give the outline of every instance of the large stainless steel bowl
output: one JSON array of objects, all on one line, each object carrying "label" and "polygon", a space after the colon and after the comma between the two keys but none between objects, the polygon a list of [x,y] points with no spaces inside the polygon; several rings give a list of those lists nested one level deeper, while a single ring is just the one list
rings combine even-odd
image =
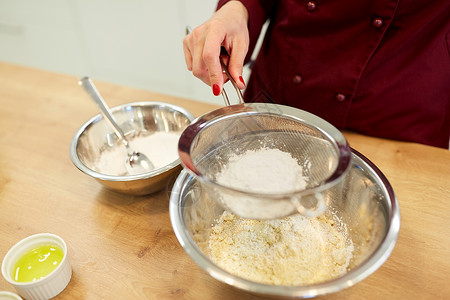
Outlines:
[{"label": "large stainless steel bowl", "polygon": [[341,184],[331,187],[325,194],[328,206],[341,218],[346,225],[355,249],[347,273],[338,278],[317,284],[304,286],[282,286],[270,285],[253,282],[232,274],[219,267],[210,260],[200,244],[208,241],[210,229],[224,210],[216,201],[211,200],[195,177],[183,170],[178,177],[174,185],[170,200],[170,217],[174,231],[180,243],[193,260],[203,269],[213,277],[220,281],[246,291],[263,295],[287,297],[311,297],[336,292],[359,282],[377,270],[387,259],[395,246],[400,226],[400,216],[398,203],[391,186],[388,181],[378,168],[361,154],[353,150],[351,167]]},{"label": "large stainless steel bowl", "polygon": [[[110,125],[98,114],[81,126],[73,136],[70,146],[70,156],[75,166],[83,172],[92,177],[108,188],[122,193],[136,195],[146,195],[157,191],[164,187],[175,174],[181,170],[180,162],[178,158],[163,167],[144,173],[135,175],[119,176],[104,174],[95,170],[95,164],[103,150],[115,147],[124,147],[119,142]],[[183,108],[167,103],[146,101],[148,102],[135,102],[114,107],[110,110],[126,136],[133,136],[144,132],[148,133],[160,131],[181,133],[191,122],[194,118],[192,114]]]}]

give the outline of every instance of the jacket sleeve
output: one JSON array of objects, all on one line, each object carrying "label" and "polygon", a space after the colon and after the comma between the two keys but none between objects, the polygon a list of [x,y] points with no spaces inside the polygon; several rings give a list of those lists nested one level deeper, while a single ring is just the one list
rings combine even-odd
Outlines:
[{"label": "jacket sleeve", "polygon": [[[267,19],[268,19],[275,4],[276,0],[239,0],[247,9],[249,16],[248,25],[250,42],[249,43],[249,49],[245,61],[246,64],[250,59],[253,52],[262,28]],[[225,4],[231,0],[219,0],[217,5],[217,9],[221,8]]]}]

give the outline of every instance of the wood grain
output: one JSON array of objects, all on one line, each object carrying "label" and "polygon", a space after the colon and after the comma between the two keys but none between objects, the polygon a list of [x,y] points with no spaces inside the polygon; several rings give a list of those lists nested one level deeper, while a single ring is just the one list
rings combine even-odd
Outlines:
[{"label": "wood grain", "polygon": [[[15,242],[34,233],[49,232],[57,234],[64,238],[68,245],[73,277],[69,285],[57,298],[66,299],[260,299],[216,281],[200,269],[183,250],[173,233],[168,213],[169,187],[151,196],[139,197],[127,196],[106,190],[98,183],[75,168],[69,157],[69,143],[76,130],[98,111],[77,84],[78,78],[4,63],[0,63],[0,255],[1,259]],[[401,229],[397,244],[391,256],[381,268],[356,286],[319,299],[450,299],[450,286],[446,277],[450,274],[450,218],[448,213],[450,204],[450,151],[422,145],[380,139],[344,132],[352,146],[373,161],[389,179],[399,200],[401,215]],[[96,81],[96,85],[110,106],[135,101],[164,101],[184,107],[197,116],[216,108],[216,106],[141,90]],[[15,290],[1,277],[0,290]],[[218,105],[222,105],[222,99],[218,99]]]}]

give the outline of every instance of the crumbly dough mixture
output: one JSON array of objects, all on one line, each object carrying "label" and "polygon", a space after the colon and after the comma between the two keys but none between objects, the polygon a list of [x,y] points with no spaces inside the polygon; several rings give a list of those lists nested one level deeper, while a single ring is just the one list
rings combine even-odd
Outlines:
[{"label": "crumbly dough mixture", "polygon": [[352,257],[353,247],[351,240],[347,237],[346,230],[337,217],[324,215],[316,218],[307,218],[297,214],[286,218],[274,220],[254,220],[241,218],[229,212],[225,211],[211,230],[208,252],[215,263],[229,272],[252,281],[268,284],[289,286],[314,284],[338,277],[345,273]]}]

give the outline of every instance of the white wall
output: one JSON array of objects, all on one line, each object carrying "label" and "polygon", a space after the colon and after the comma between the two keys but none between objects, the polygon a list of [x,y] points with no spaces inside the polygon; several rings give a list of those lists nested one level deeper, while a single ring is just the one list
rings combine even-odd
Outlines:
[{"label": "white wall", "polygon": [[216,104],[223,104],[222,99],[213,96],[210,88],[187,71],[185,66],[182,43],[186,25],[194,27],[204,22],[215,10],[216,0],[46,0],[0,0],[0,60],[78,76],[89,76],[94,79],[111,82]]}]

